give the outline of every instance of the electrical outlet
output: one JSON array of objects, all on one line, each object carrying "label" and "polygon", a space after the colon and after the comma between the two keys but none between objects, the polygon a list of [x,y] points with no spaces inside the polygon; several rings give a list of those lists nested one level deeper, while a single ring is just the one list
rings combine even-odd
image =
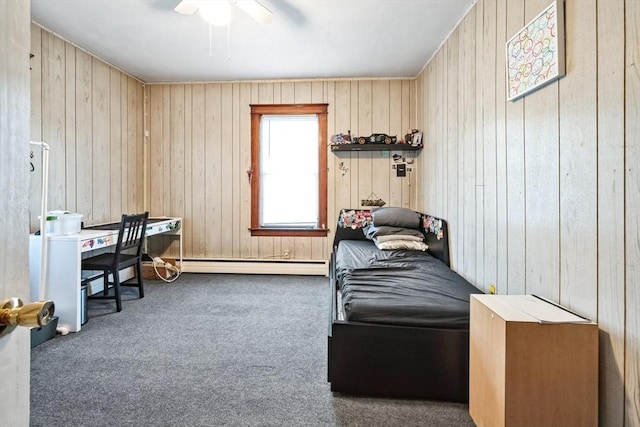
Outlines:
[{"label": "electrical outlet", "polygon": [[289,259],[290,257],[290,251],[287,249],[283,251],[283,258],[285,259]]}]

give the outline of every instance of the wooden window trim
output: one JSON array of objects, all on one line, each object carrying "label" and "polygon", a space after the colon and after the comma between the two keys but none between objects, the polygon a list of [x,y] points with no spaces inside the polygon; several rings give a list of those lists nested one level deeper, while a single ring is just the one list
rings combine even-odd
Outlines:
[{"label": "wooden window trim", "polygon": [[[327,222],[327,123],[328,104],[251,104],[251,168],[250,172],[251,192],[251,224],[250,231],[252,236],[300,236],[323,237],[328,235]],[[259,227],[260,173],[259,157],[260,151],[260,123],[262,115],[302,115],[304,114],[316,114],[318,118],[319,133],[318,137],[319,171],[319,226],[315,229],[288,229],[267,228]]]}]

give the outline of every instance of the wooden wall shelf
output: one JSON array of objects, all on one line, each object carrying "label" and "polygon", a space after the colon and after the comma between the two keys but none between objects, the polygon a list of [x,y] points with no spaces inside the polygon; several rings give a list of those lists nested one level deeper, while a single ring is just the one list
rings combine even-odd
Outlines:
[{"label": "wooden wall shelf", "polygon": [[330,146],[332,152],[343,151],[420,151],[423,147],[422,145],[418,146],[413,146],[409,144],[332,144]]}]

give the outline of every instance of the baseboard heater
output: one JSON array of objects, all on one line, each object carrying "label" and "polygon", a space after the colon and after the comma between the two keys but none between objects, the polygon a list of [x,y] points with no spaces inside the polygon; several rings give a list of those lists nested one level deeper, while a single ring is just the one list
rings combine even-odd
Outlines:
[{"label": "baseboard heater", "polygon": [[328,261],[322,260],[276,260],[254,259],[184,259],[181,264],[182,272],[189,273],[222,273],[245,274],[275,274],[298,275],[319,275],[328,276]]}]

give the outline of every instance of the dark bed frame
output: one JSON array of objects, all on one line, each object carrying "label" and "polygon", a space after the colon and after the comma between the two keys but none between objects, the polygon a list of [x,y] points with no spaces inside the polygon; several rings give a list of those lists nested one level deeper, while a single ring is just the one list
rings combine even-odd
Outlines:
[{"label": "dark bed frame", "polygon": [[[331,305],[328,336],[328,378],[332,391],[353,394],[451,401],[468,403],[469,344],[469,329],[449,329],[414,327],[343,321],[338,319],[337,294],[337,282],[335,268],[335,255],[338,243],[342,240],[366,240],[362,229],[341,226],[340,221],[335,235],[330,264]],[[423,224],[437,224],[436,228],[428,227],[424,230],[426,241],[429,246],[429,253],[450,266],[447,225],[444,220],[421,214]]]}]

